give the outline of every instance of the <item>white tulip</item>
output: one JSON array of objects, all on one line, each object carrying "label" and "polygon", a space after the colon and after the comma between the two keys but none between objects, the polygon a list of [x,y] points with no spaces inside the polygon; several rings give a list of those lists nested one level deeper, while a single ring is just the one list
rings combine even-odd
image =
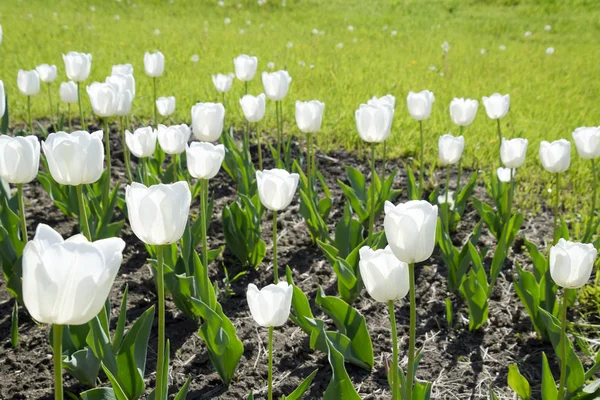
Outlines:
[{"label": "white tulip", "polygon": [[231,89],[233,81],[234,75],[233,73],[223,74],[219,73],[216,75],[212,75],[212,80],[215,87],[218,92],[222,93],[226,93]]},{"label": "white tulip", "polygon": [[115,75],[119,74],[126,75],[133,75],[134,71],[134,69],[132,65],[128,63],[124,64],[119,64],[113,65],[111,71],[111,75]]},{"label": "white tulip", "polygon": [[497,176],[500,182],[507,183],[509,183],[513,178],[516,170],[514,169],[500,167],[498,168],[497,169]]},{"label": "white tulip", "polygon": [[20,69],[18,72],[17,84],[18,88],[23,94],[28,96],[37,95],[40,90],[40,81],[39,76],[36,70],[25,71]]},{"label": "white tulip", "polygon": [[5,135],[0,135],[0,177],[10,184],[22,184],[32,182],[36,177],[39,169],[40,151],[40,145],[37,137],[31,135],[23,137],[21,136],[13,137]]},{"label": "white tulip", "polygon": [[67,82],[62,82],[60,86],[59,92],[61,100],[65,103],[72,104],[78,102],[78,91],[77,84],[71,80]]},{"label": "white tulip", "polygon": [[360,273],[368,293],[375,301],[386,303],[390,301],[400,300],[406,296],[410,288],[408,264],[397,259],[389,246],[384,249],[374,250],[367,246],[363,246],[359,251],[359,255],[360,259],[359,264]]},{"label": "white tulip", "polygon": [[579,156],[584,159],[594,159],[600,157],[600,126],[598,127],[581,127],[576,129],[572,134]]},{"label": "white tulip", "polygon": [[125,135],[126,145],[133,155],[139,158],[149,157],[153,155],[156,149],[157,135],[157,131],[150,127],[137,128],[132,134],[129,130],[125,130]]},{"label": "white tulip", "polygon": [[249,284],[247,291],[247,301],[253,318],[257,324],[263,327],[276,327],[284,325],[287,321],[290,313],[294,287],[283,281],[276,284],[271,284],[259,290],[254,284]]},{"label": "white tulip", "polygon": [[86,88],[92,108],[95,114],[100,117],[110,117],[116,115],[117,109],[118,93],[118,89],[114,84],[106,83],[94,82]]},{"label": "white tulip", "polygon": [[464,137],[462,136],[455,137],[450,134],[446,134],[439,137],[438,142],[438,148],[440,163],[442,165],[452,165],[458,163],[462,155],[464,148]]},{"label": "white tulip", "polygon": [[5,91],[4,84],[2,80],[0,80],[0,119],[3,117],[6,110],[6,96]]},{"label": "white tulip", "polygon": [[392,122],[394,113],[393,108],[388,104],[383,104],[382,103],[369,105],[361,104],[355,114],[357,129],[360,136],[364,141],[371,143],[375,142],[376,143],[382,142],[390,135]]},{"label": "white tulip", "polygon": [[256,176],[259,195],[262,204],[268,209],[274,211],[279,211],[288,207],[292,200],[297,188],[299,177],[297,173],[290,173],[282,169],[270,169],[272,170],[256,171]]},{"label": "white tulip", "polygon": [[264,92],[269,99],[275,101],[279,101],[283,100],[286,96],[289,90],[289,86],[292,80],[292,79],[288,72],[284,70],[281,70],[270,73],[266,72],[262,72],[262,79],[264,90]]},{"label": "white tulip", "polygon": [[396,98],[392,95],[388,94],[379,98],[375,96],[371,97],[373,98],[367,102],[368,105],[372,105],[385,104],[389,105],[392,109],[392,111],[394,111],[396,102]]},{"label": "white tulip", "polygon": [[262,93],[257,96],[253,96],[248,94],[243,96],[239,101],[244,115],[247,121],[253,123],[258,122],[263,119],[265,114],[266,104],[266,95]]},{"label": "white tulip", "polygon": [[47,83],[53,82],[56,78],[57,74],[57,69],[56,65],[41,64],[35,68],[37,72],[41,81]]},{"label": "white tulip", "polygon": [[159,51],[154,53],[150,53],[146,52],[144,56],[144,63],[145,73],[150,77],[156,78],[162,76],[164,71],[164,66],[165,62],[164,55]]},{"label": "white tulip", "polygon": [[494,93],[489,97],[482,97],[482,102],[485,108],[487,114],[490,119],[499,119],[504,117],[508,113],[510,106],[510,97],[508,94],[502,95],[498,93]]},{"label": "white tulip", "polygon": [[110,76],[106,78],[105,82],[110,83],[114,85],[118,88],[119,92],[123,92],[127,90],[131,91],[132,98],[134,98],[136,93],[135,77],[131,74],[123,74],[117,73]]},{"label": "white tulip", "polygon": [[435,100],[434,94],[431,91],[426,90],[416,93],[411,91],[407,94],[407,104],[409,112],[412,118],[418,121],[422,121],[428,119],[430,116],[432,108],[432,105]]},{"label": "white tulip", "polygon": [[597,256],[597,251],[591,243],[586,244],[567,241],[561,238],[555,246],[551,247],[549,257],[551,277],[557,285],[565,288],[574,289],[579,288],[586,284],[589,279],[592,272],[595,260]]},{"label": "white tulip", "polygon": [[66,74],[69,79],[73,81],[78,82],[85,81],[89,76],[91,68],[92,58],[91,54],[75,52],[70,52],[65,55],[63,53],[63,58],[65,65]]},{"label": "white tulip", "polygon": [[241,81],[251,81],[254,77],[256,73],[257,69],[258,61],[257,57],[243,54],[234,59],[234,64],[236,77]]},{"label": "white tulip", "polygon": [[548,172],[555,173],[565,172],[570,166],[570,159],[571,143],[565,139],[561,139],[550,143],[546,141],[542,141],[540,145],[539,154],[543,166]]},{"label": "white tulip", "polygon": [[295,114],[297,124],[300,131],[304,133],[315,133],[319,131],[321,127],[323,111],[324,111],[325,104],[317,100],[313,100],[305,102],[296,101]]},{"label": "white tulip", "polygon": [[190,175],[197,179],[211,179],[216,176],[220,169],[225,155],[225,148],[223,144],[214,145],[208,142],[192,142],[186,149],[186,153],[187,165]]},{"label": "white tulip", "polygon": [[176,100],[174,96],[167,97],[160,97],[156,100],[156,104],[157,110],[160,115],[164,117],[168,117],[175,111],[176,105]]},{"label": "white tulip", "polygon": [[208,103],[198,103],[192,107],[191,113],[192,117],[192,126],[194,135],[197,140],[211,142],[218,140],[223,130],[225,110],[221,103]]},{"label": "white tulip", "polygon": [[165,153],[173,155],[182,153],[185,151],[187,143],[190,137],[191,132],[188,126],[184,124],[178,125],[166,126],[159,123],[157,131],[158,142]]},{"label": "white tulip", "polygon": [[525,160],[528,143],[528,139],[517,138],[508,140],[502,137],[502,143],[500,149],[500,155],[502,163],[508,168],[518,168],[522,166]]},{"label": "white tulip", "polygon": [[450,112],[451,118],[454,124],[465,127],[471,125],[475,118],[478,108],[478,102],[477,100],[461,98],[454,98],[450,104]]}]

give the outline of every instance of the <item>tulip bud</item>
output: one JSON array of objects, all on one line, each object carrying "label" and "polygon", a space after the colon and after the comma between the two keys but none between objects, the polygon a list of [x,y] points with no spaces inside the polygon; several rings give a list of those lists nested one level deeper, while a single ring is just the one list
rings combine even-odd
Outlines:
[{"label": "tulip bud", "polygon": [[159,51],[154,53],[150,53],[146,52],[144,56],[144,66],[146,74],[150,77],[156,78],[162,76],[164,71],[164,62],[165,64],[164,55]]},{"label": "tulip bud", "polygon": [[325,104],[317,100],[313,100],[306,102],[296,101],[295,115],[297,124],[300,131],[304,133],[315,133],[319,131],[321,127],[323,111],[324,111]]},{"label": "tulip bud", "polygon": [[279,211],[288,207],[292,200],[297,188],[299,177],[297,173],[290,173],[282,169],[270,169],[272,170],[256,171],[256,176],[259,195],[262,204],[268,209],[274,211]]},{"label": "tulip bud", "polygon": [[225,155],[225,148],[223,144],[214,145],[208,142],[192,142],[186,149],[187,166],[190,175],[197,179],[212,179],[219,171]]},{"label": "tulip bud", "polygon": [[192,107],[191,113],[192,115],[192,124],[194,136],[201,141],[212,142],[218,140],[223,130],[225,109],[221,103],[198,103]]},{"label": "tulip bud", "polygon": [[67,82],[63,82],[61,83],[59,92],[61,100],[65,103],[78,103],[78,97],[77,84],[71,80]]},{"label": "tulip bud", "polygon": [[551,247],[549,257],[551,277],[557,285],[565,288],[574,289],[579,288],[586,284],[590,277],[597,255],[597,251],[592,244],[588,243],[587,244],[567,241],[561,238],[555,246]]},{"label": "tulip bud", "polygon": [[284,70],[280,70],[272,73],[264,72],[262,74],[262,79],[265,95],[271,100],[275,101],[279,101],[283,100],[286,96],[288,92],[290,83],[291,83],[292,79],[288,72]]},{"label": "tulip bud", "polygon": [[22,184],[32,182],[36,177],[39,169],[40,151],[40,144],[36,136],[12,137],[5,135],[0,135],[0,177],[9,183],[14,184]]},{"label": "tulip bud", "polygon": [[454,124],[465,127],[471,125],[476,115],[478,108],[478,100],[459,98],[454,98],[450,104],[450,112],[451,118]]},{"label": "tulip bud", "polygon": [[293,294],[293,287],[286,282],[281,281],[277,285],[271,284],[259,290],[255,284],[248,284],[247,295],[247,301],[253,318],[257,324],[263,327],[278,327],[283,325],[287,322],[290,313]]},{"label": "tulip bud", "polygon": [[390,94],[378,98],[374,95],[373,98],[367,102],[367,105],[372,105],[385,104],[389,105],[392,109],[393,112],[394,110],[396,101],[395,97]]},{"label": "tulip bud", "polygon": [[35,68],[37,72],[41,81],[47,83],[53,82],[55,79],[57,75],[57,70],[56,65],[41,64]]},{"label": "tulip bud", "polygon": [[126,64],[121,64],[113,65],[111,71],[111,75],[115,75],[119,74],[124,75],[133,75],[134,71],[134,69],[132,65],[128,63]]},{"label": "tulip bud", "polygon": [[256,73],[257,69],[258,59],[254,56],[250,56],[243,54],[234,59],[235,74],[237,78],[241,81],[251,81],[254,77]]},{"label": "tulip bud", "polygon": [[438,208],[423,200],[413,200],[395,206],[390,202],[386,200],[384,208],[385,212],[384,225],[385,234],[391,249],[396,257],[401,261],[408,263],[415,263],[427,260],[433,252],[435,244],[436,229],[438,212]]},{"label": "tulip bud", "polygon": [[502,137],[502,143],[500,149],[500,155],[502,163],[508,168],[518,168],[522,166],[525,160],[528,143],[528,139],[517,138],[508,140]]},{"label": "tulip bud", "polygon": [[115,85],[108,83],[93,82],[90,86],[87,86],[86,90],[88,94],[92,108],[95,114],[100,117],[107,117],[114,116],[117,111],[118,89]]},{"label": "tulip bud", "polygon": [[542,141],[540,145],[539,154],[543,166],[548,172],[555,173],[565,172],[570,166],[570,156],[571,146],[570,142],[565,139],[561,139],[550,143],[546,141]]},{"label": "tulip bud", "polygon": [[393,108],[388,104],[377,104],[369,105],[361,104],[358,110],[356,110],[355,115],[356,122],[359,135],[364,141],[371,143],[375,142],[376,143],[383,142],[390,134],[391,126],[394,113]]},{"label": "tulip bud", "polygon": [[136,93],[135,82],[135,77],[131,74],[113,74],[106,78],[105,82],[110,83],[117,87],[119,92],[123,92],[127,90],[131,91],[132,98],[134,98]]},{"label": "tulip bud", "polygon": [[242,108],[243,113],[247,121],[253,123],[258,122],[263,119],[264,115],[265,115],[266,97],[264,93],[259,94],[261,95],[255,96],[249,95],[244,95],[239,101]]},{"label": "tulip bud", "polygon": [[23,94],[28,96],[37,95],[40,90],[40,81],[39,76],[36,70],[25,71],[19,69],[17,82],[18,88]]},{"label": "tulip bud", "polygon": [[174,96],[167,97],[159,97],[156,101],[156,105],[158,112],[161,116],[166,117],[170,116],[175,110],[176,104],[176,100]]},{"label": "tulip bud", "polygon": [[47,159],[49,169],[52,176],[55,181],[60,184],[76,186],[83,184],[90,184],[99,180],[104,170],[104,148],[102,143],[103,131],[98,131],[91,133],[84,131],[76,131],[69,134],[62,132],[53,133],[49,134],[46,140],[42,142],[42,149]]},{"label": "tulip bud", "polygon": [[0,118],[2,118],[3,117],[6,110],[6,97],[5,93],[4,84],[2,80],[0,80]]},{"label": "tulip bud", "polygon": [[74,52],[70,52],[65,55],[63,53],[63,58],[65,65],[66,74],[69,79],[73,81],[78,82],[85,81],[89,76],[91,67],[92,59],[92,55],[90,54]]},{"label": "tulip bud", "polygon": [[500,182],[507,183],[511,181],[514,176],[516,170],[515,169],[505,168],[501,167],[497,168],[497,176]]},{"label": "tulip bud", "polygon": [[128,130],[125,131],[125,138],[126,144],[132,154],[139,158],[149,157],[153,155],[156,149],[157,135],[157,131],[151,127],[137,128],[133,134]]},{"label": "tulip bud", "polygon": [[600,127],[581,127],[576,129],[572,134],[579,156],[584,159],[594,159],[600,156]]},{"label": "tulip bud", "polygon": [[182,153],[185,151],[187,143],[190,137],[191,133],[189,128],[186,124],[167,126],[160,124],[159,123],[157,131],[158,142],[165,153],[173,155]]},{"label": "tulip bud", "polygon": [[407,94],[407,104],[409,113],[414,120],[420,121],[428,119],[431,113],[432,105],[435,100],[434,94],[431,91],[426,90],[416,93],[411,91]]},{"label": "tulip bud", "polygon": [[438,147],[439,157],[441,165],[452,165],[458,163],[462,155],[464,148],[464,137],[462,136],[455,137],[450,134],[446,134],[439,137],[438,143]]},{"label": "tulip bud", "polygon": [[442,194],[437,197],[437,202],[439,205],[447,203],[450,210],[454,210],[455,205],[454,196],[454,191],[449,191],[447,197],[445,193]]},{"label": "tulip bud", "polygon": [[385,249],[373,250],[366,245],[359,250],[359,255],[360,259],[359,263],[360,273],[368,293],[375,301],[386,303],[390,301],[400,300],[406,296],[410,288],[408,264],[397,259],[388,245]]},{"label": "tulip bud", "polygon": [[126,201],[129,221],[131,228],[137,237],[145,243],[152,245],[162,245],[175,243],[180,240],[183,235],[188,218],[191,200],[191,193],[187,183],[183,180],[172,184],[160,184],[147,187],[141,184],[134,182],[126,187]]},{"label": "tulip bud", "polygon": [[508,94],[502,95],[498,93],[494,93],[489,97],[482,97],[482,102],[485,108],[487,114],[490,119],[499,119],[504,117],[508,113],[510,106],[510,97]]},{"label": "tulip bud", "polygon": [[218,92],[222,93],[226,93],[231,89],[233,81],[234,75],[233,73],[223,74],[220,73],[216,75],[212,75],[212,80],[215,87]]}]

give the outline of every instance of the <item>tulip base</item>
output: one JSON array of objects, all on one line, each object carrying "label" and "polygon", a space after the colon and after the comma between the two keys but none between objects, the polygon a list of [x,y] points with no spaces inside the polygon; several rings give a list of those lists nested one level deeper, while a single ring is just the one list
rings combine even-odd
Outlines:
[{"label": "tulip base", "polygon": [[416,291],[414,277],[414,263],[410,263],[409,266],[410,299],[410,320],[408,360],[408,369],[406,379],[406,384],[407,386],[405,391],[407,399],[412,399],[412,392],[415,373],[414,367],[416,331],[416,314],[415,293]]},{"label": "tulip base", "polygon": [[273,348],[273,332],[274,328],[269,326],[268,349],[268,400],[273,400],[273,386],[272,382]]},{"label": "tulip base", "polygon": [[400,400],[399,391],[398,366],[398,340],[394,307],[394,302],[389,300],[388,304],[388,308],[390,316],[391,331],[392,337],[392,351],[393,357],[391,366],[392,370],[392,400]]},{"label": "tulip base", "polygon": [[63,325],[53,325],[53,352],[54,374],[55,395],[54,398],[56,400],[63,400],[63,392],[62,369],[62,347]]}]

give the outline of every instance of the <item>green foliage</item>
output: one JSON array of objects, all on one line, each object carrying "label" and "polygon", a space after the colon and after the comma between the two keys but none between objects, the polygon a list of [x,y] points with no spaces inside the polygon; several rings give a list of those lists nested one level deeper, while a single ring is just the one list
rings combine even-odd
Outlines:
[{"label": "green foliage", "polygon": [[250,198],[240,193],[238,199],[231,204],[224,207],[222,214],[222,220],[225,239],[227,246],[240,261],[245,265],[257,268],[266,254],[266,245],[261,236],[261,222],[264,209],[257,194]]},{"label": "green foliage", "polygon": [[313,242],[320,241],[329,241],[329,231],[327,223],[333,204],[333,197],[326,183],[323,175],[319,172],[316,174],[325,196],[319,199],[317,192],[319,186],[315,185],[310,189],[314,176],[309,185],[309,180],[302,170],[298,162],[294,160],[293,171],[299,175],[300,214],[305,220]]},{"label": "green foliage", "polygon": [[222,167],[236,184],[239,195],[247,196],[251,198],[257,194],[256,173],[254,166],[248,156],[242,148],[238,148],[233,138],[233,129],[229,133],[225,132],[221,135],[221,140],[225,147],[226,151],[224,161]]},{"label": "green foliage", "polygon": [[[468,183],[463,187],[455,198],[453,207],[450,209],[450,205],[445,203],[439,204],[439,212],[441,221],[448,232],[455,232],[461,219],[467,205],[471,197],[476,184],[477,183],[478,173],[476,172],[471,175]],[[430,194],[429,201],[433,204],[438,203],[438,187],[436,190]]]},{"label": "green foliage", "polygon": [[512,390],[516,392],[519,397],[524,400],[529,400],[531,397],[531,389],[529,383],[525,377],[520,373],[518,368],[516,364],[512,364],[509,366],[508,379],[508,383]]}]

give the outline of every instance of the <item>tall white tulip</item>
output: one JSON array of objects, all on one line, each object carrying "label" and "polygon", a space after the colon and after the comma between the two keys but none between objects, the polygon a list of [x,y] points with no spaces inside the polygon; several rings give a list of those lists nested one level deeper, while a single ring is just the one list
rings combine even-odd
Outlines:
[{"label": "tall white tulip", "polygon": [[361,276],[367,291],[374,300],[385,303],[402,299],[408,294],[409,288],[409,275],[408,264],[397,259],[389,246],[384,249],[374,250],[367,246],[363,246],[359,251],[359,267]]},{"label": "tall white tulip", "polygon": [[247,82],[252,80],[256,73],[257,69],[258,61],[257,57],[253,56],[249,56],[245,54],[242,54],[234,59],[235,74],[237,78],[241,81]]},{"label": "tall white tulip", "polygon": [[251,314],[256,323],[263,327],[276,327],[283,326],[288,320],[291,308],[291,303],[293,295],[293,286],[283,281],[276,284],[271,284],[264,287],[260,290],[252,283],[248,285],[247,292],[247,300]]},{"label": "tall white tulip", "polygon": [[274,211],[280,211],[288,207],[292,200],[297,188],[299,177],[298,173],[290,173],[282,169],[270,169],[272,170],[257,171],[256,176],[259,195],[262,204],[268,209]]},{"label": "tall white tulip", "polygon": [[432,110],[432,105],[435,100],[434,94],[430,91],[426,90],[416,93],[411,91],[407,94],[407,104],[409,113],[414,120],[421,121],[425,120],[429,118]]},{"label": "tall white tulip", "polygon": [[24,95],[28,96],[37,95],[40,90],[40,80],[38,72],[35,70],[25,71],[20,69],[18,72],[17,84],[18,88]]},{"label": "tall white tulip", "polygon": [[187,165],[190,175],[197,179],[212,179],[220,170],[225,154],[225,148],[223,144],[214,145],[208,142],[192,142],[186,149]]},{"label": "tall white tulip", "polygon": [[136,93],[136,88],[134,75],[130,74],[113,73],[112,75],[106,78],[105,82],[113,84],[117,87],[119,92],[124,92],[128,89],[131,93],[132,98],[134,98]]},{"label": "tall white tulip", "polygon": [[280,101],[284,99],[287,95],[292,78],[286,70],[281,70],[270,73],[266,72],[262,72],[262,79],[264,90],[264,92],[269,99],[275,101]]},{"label": "tall white tulip", "polygon": [[373,98],[367,102],[368,105],[385,104],[389,105],[392,109],[393,110],[394,110],[396,102],[396,98],[392,95],[388,94],[379,98],[375,96],[371,97]]},{"label": "tall white tulip", "polygon": [[134,69],[132,65],[128,63],[124,64],[119,64],[113,65],[111,71],[111,75],[121,74],[124,75],[133,75],[134,71]]},{"label": "tall white tulip", "polygon": [[77,103],[78,100],[77,85],[74,81],[69,81],[67,82],[62,82],[60,86],[59,92],[61,101],[68,104]]},{"label": "tall white tulip", "polygon": [[226,93],[231,89],[234,77],[234,73],[223,74],[219,73],[212,76],[212,80],[216,90],[221,93]]},{"label": "tall white tulip", "polygon": [[156,101],[156,105],[158,112],[161,116],[166,117],[170,116],[175,111],[176,105],[176,100],[174,96],[167,97],[159,97]]},{"label": "tall white tulip", "polygon": [[132,133],[128,130],[125,131],[125,138],[127,147],[136,157],[141,158],[149,157],[153,155],[156,149],[157,135],[157,130],[155,130],[149,126],[148,127],[138,128]]},{"label": "tall white tulip", "polygon": [[500,149],[500,155],[502,162],[506,167],[511,169],[518,168],[522,166],[525,160],[528,143],[528,139],[518,138],[508,140],[503,137],[502,142]]},{"label": "tall white tulip", "polygon": [[450,113],[451,118],[454,124],[464,127],[471,125],[475,118],[478,108],[478,101],[473,99],[458,98],[454,98],[451,102],[449,107]]},{"label": "tall white tulip", "polygon": [[565,139],[561,139],[550,143],[546,141],[542,141],[540,145],[539,154],[543,166],[549,173],[559,173],[564,172],[570,167],[570,158],[571,146],[570,142]]},{"label": "tall white tulip", "polygon": [[0,119],[3,117],[6,110],[6,96],[4,86],[4,84],[2,80],[0,80]]},{"label": "tall white tulip", "polygon": [[0,178],[11,184],[22,184],[32,182],[36,177],[39,169],[40,151],[40,145],[36,136],[21,136],[13,137],[5,135],[0,135]]},{"label": "tall white tulip", "polygon": [[588,243],[587,244],[568,241],[561,238],[550,250],[550,271],[552,278],[556,284],[564,288],[575,289],[579,288],[586,284],[590,277],[592,272],[595,260],[597,256],[597,251],[592,244]]},{"label": "tall white tulip", "polygon": [[574,130],[572,134],[573,139],[574,139],[577,151],[580,157],[584,159],[594,159],[600,157],[600,126],[598,127],[580,127]]},{"label": "tall white tulip", "polygon": [[166,126],[159,123],[157,131],[158,142],[165,153],[175,155],[185,152],[186,146],[191,134],[190,128],[186,124]]},{"label": "tall white tulip", "polygon": [[70,52],[65,55],[63,53],[63,62],[64,60],[66,74],[69,79],[76,82],[81,82],[86,80],[89,76],[91,68],[92,58],[91,54],[75,52]]},{"label": "tall white tulip", "polygon": [[164,55],[159,51],[152,53],[146,52],[144,56],[144,65],[145,73],[150,77],[154,78],[162,76],[164,72],[165,60]]},{"label": "tall white tulip", "polygon": [[392,107],[388,104],[379,103],[370,105],[361,104],[355,114],[357,129],[360,136],[364,141],[371,143],[379,143],[384,141],[390,134],[392,121],[394,112]]},{"label": "tall white tulip", "polygon": [[515,171],[514,169],[508,168],[499,167],[498,169],[497,167],[497,176],[500,182],[505,183],[509,183],[513,179]]},{"label": "tall white tulip", "polygon": [[446,134],[439,137],[438,142],[438,149],[439,157],[441,165],[452,165],[458,163],[462,156],[464,148],[464,137],[462,136],[455,137],[450,134]]},{"label": "tall white tulip", "polygon": [[211,142],[218,140],[223,130],[225,110],[221,103],[208,103],[198,103],[193,106],[191,112],[193,133],[197,140]]},{"label": "tall white tulip", "polygon": [[244,115],[247,121],[251,123],[258,122],[262,120],[265,114],[266,102],[266,97],[264,93],[257,96],[253,96],[248,94],[243,96],[239,101]]},{"label": "tall white tulip", "polygon": [[57,69],[56,65],[41,64],[35,68],[37,72],[41,81],[47,83],[53,82],[56,78],[57,74]]},{"label": "tall white tulip", "polygon": [[325,104],[317,100],[313,100],[308,102],[296,101],[295,114],[297,124],[300,131],[304,133],[315,133],[319,131],[321,127],[323,111],[324,111]]},{"label": "tall white tulip", "polygon": [[510,106],[510,97],[508,94],[502,95],[498,93],[495,93],[490,96],[482,98],[482,102],[485,108],[487,114],[490,119],[500,119],[504,117],[508,113]]},{"label": "tall white tulip", "polygon": [[92,108],[95,114],[100,117],[110,117],[116,115],[118,103],[118,87],[110,83],[93,82],[91,85],[87,86],[86,90],[88,94]]}]

